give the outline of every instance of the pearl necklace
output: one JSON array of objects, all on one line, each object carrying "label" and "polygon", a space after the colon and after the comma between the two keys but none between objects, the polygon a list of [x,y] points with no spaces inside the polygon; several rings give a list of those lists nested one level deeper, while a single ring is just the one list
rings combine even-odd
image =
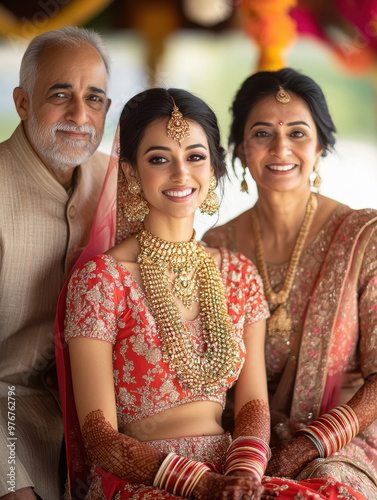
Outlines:
[{"label": "pearl necklace", "polygon": [[[155,319],[158,326],[164,359],[176,373],[186,387],[198,393],[213,393],[226,385],[226,379],[234,375],[236,366],[239,361],[239,351],[231,320],[227,311],[224,288],[218,267],[211,257],[195,239],[195,231],[189,242],[172,243],[161,239],[142,228],[136,236],[141,248],[137,261],[140,265],[141,273],[146,293]],[[198,352],[182,319],[178,308],[174,300],[174,296],[179,298],[185,304],[193,301],[198,289],[203,340],[206,346],[205,352]],[[177,276],[174,281],[169,280],[165,273],[168,268]],[[194,278],[187,277],[190,272],[194,274]],[[168,285],[173,283],[173,287]]]},{"label": "pearl necklace", "polygon": [[265,260],[260,228],[259,222],[255,206],[251,213],[251,218],[256,244],[256,251],[257,265],[263,282],[265,295],[269,303],[278,306],[267,322],[267,331],[270,336],[285,336],[291,332],[292,322],[287,313],[286,307],[284,305],[290,295],[299,262],[318,204],[318,200],[314,193],[311,193],[308,203],[307,203],[305,216],[300,228],[290,260],[285,281],[281,289],[278,293],[273,292],[269,279]]}]

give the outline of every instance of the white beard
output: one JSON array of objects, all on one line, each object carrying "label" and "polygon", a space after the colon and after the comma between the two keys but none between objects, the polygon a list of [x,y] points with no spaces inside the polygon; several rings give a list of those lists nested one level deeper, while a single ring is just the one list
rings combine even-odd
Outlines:
[{"label": "white beard", "polygon": [[[66,171],[83,163],[95,152],[99,145],[103,135],[103,131],[98,135],[95,127],[87,125],[79,126],[71,125],[63,123],[58,123],[48,126],[39,123],[35,120],[35,116],[31,108],[28,120],[28,132],[31,143],[40,156],[45,160],[47,164],[55,169],[62,171]],[[57,131],[68,131],[83,132],[89,134],[89,141],[80,139],[64,138],[61,141],[56,135]]]}]

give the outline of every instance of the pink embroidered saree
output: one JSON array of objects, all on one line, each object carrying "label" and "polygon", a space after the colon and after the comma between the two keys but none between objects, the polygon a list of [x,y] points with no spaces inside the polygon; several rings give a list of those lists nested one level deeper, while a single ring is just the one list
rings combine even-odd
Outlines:
[{"label": "pink embroidered saree", "polygon": [[[289,338],[267,338],[266,351],[272,418],[273,437],[271,446],[281,444],[290,439],[297,429],[306,425],[323,413],[341,403],[346,403],[363,383],[365,378],[377,372],[377,255],[377,212],[372,210],[351,211],[348,207],[340,206],[303,254],[292,292],[288,302],[288,309],[293,320],[294,331]],[[355,488],[371,500],[377,497],[377,423],[375,422],[335,456],[313,461],[296,479],[332,477]],[[270,280],[278,290],[284,277],[285,266],[269,266]]]}]

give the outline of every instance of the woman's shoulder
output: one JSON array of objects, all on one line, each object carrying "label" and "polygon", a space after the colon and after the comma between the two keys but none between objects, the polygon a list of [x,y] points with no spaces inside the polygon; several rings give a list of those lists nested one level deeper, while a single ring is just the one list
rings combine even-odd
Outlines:
[{"label": "woman's shoulder", "polygon": [[340,225],[339,227],[344,231],[350,232],[349,236],[353,232],[357,233],[361,231],[366,227],[370,225],[377,225],[377,210],[373,208],[364,208],[356,209],[352,208],[345,204],[339,203],[337,207],[333,210],[332,215],[333,219],[339,221]]},{"label": "woman's shoulder", "polygon": [[248,281],[251,279],[258,279],[259,275],[256,267],[252,261],[239,251],[229,249],[223,246],[214,247],[210,247],[204,242],[202,245],[219,267],[222,277],[227,281],[241,281]]},{"label": "woman's shoulder", "polygon": [[245,212],[223,224],[210,229],[203,235],[202,240],[212,247],[222,247],[237,251],[237,241],[240,230],[247,230],[248,226],[247,222],[250,218],[250,210]]},{"label": "woman's shoulder", "polygon": [[105,253],[93,256],[78,266],[72,274],[70,281],[72,283],[76,283],[79,281],[84,282],[107,281],[122,281],[124,275],[127,271],[126,267],[119,262],[110,254]]},{"label": "woman's shoulder", "polygon": [[257,268],[253,262],[241,252],[233,250],[223,247],[219,247],[219,251],[221,255],[221,270],[223,277],[231,280],[232,281],[242,281],[246,283],[257,280],[259,281],[260,277]]},{"label": "woman's shoulder", "polygon": [[83,273],[89,273],[94,271],[99,268],[102,268],[106,266],[107,257],[106,254],[98,254],[89,258],[85,261],[76,266],[73,275],[77,276]]}]

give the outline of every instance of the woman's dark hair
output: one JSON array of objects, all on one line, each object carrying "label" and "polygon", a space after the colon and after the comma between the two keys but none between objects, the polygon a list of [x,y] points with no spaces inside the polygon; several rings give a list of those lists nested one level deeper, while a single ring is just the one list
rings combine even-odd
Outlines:
[{"label": "woman's dark hair", "polygon": [[216,116],[209,106],[202,100],[185,90],[172,88],[168,89],[160,88],[151,88],[136,95],[127,102],[122,111],[120,118],[120,146],[119,157],[121,161],[126,161],[135,167],[138,147],[144,135],[146,127],[159,118],[170,118],[173,110],[173,100],[185,119],[193,120],[202,127],[207,137],[210,153],[211,162],[214,169],[214,174],[217,180],[226,174],[225,151],[220,142],[220,133]]},{"label": "woman's dark hair", "polygon": [[245,80],[236,95],[231,108],[232,117],[232,121],[229,140],[229,146],[233,146],[233,167],[237,152],[237,148],[243,141],[244,133],[244,129],[248,116],[252,108],[262,99],[271,95],[275,95],[281,85],[288,93],[295,94],[304,100],[307,104],[309,108],[317,129],[318,137],[322,150],[322,156],[326,156],[328,151],[331,151],[335,143],[335,139],[334,135],[336,129],[329,112],[325,97],[320,87],[310,78],[290,68],[286,68],[276,71],[265,71],[256,73]]}]

